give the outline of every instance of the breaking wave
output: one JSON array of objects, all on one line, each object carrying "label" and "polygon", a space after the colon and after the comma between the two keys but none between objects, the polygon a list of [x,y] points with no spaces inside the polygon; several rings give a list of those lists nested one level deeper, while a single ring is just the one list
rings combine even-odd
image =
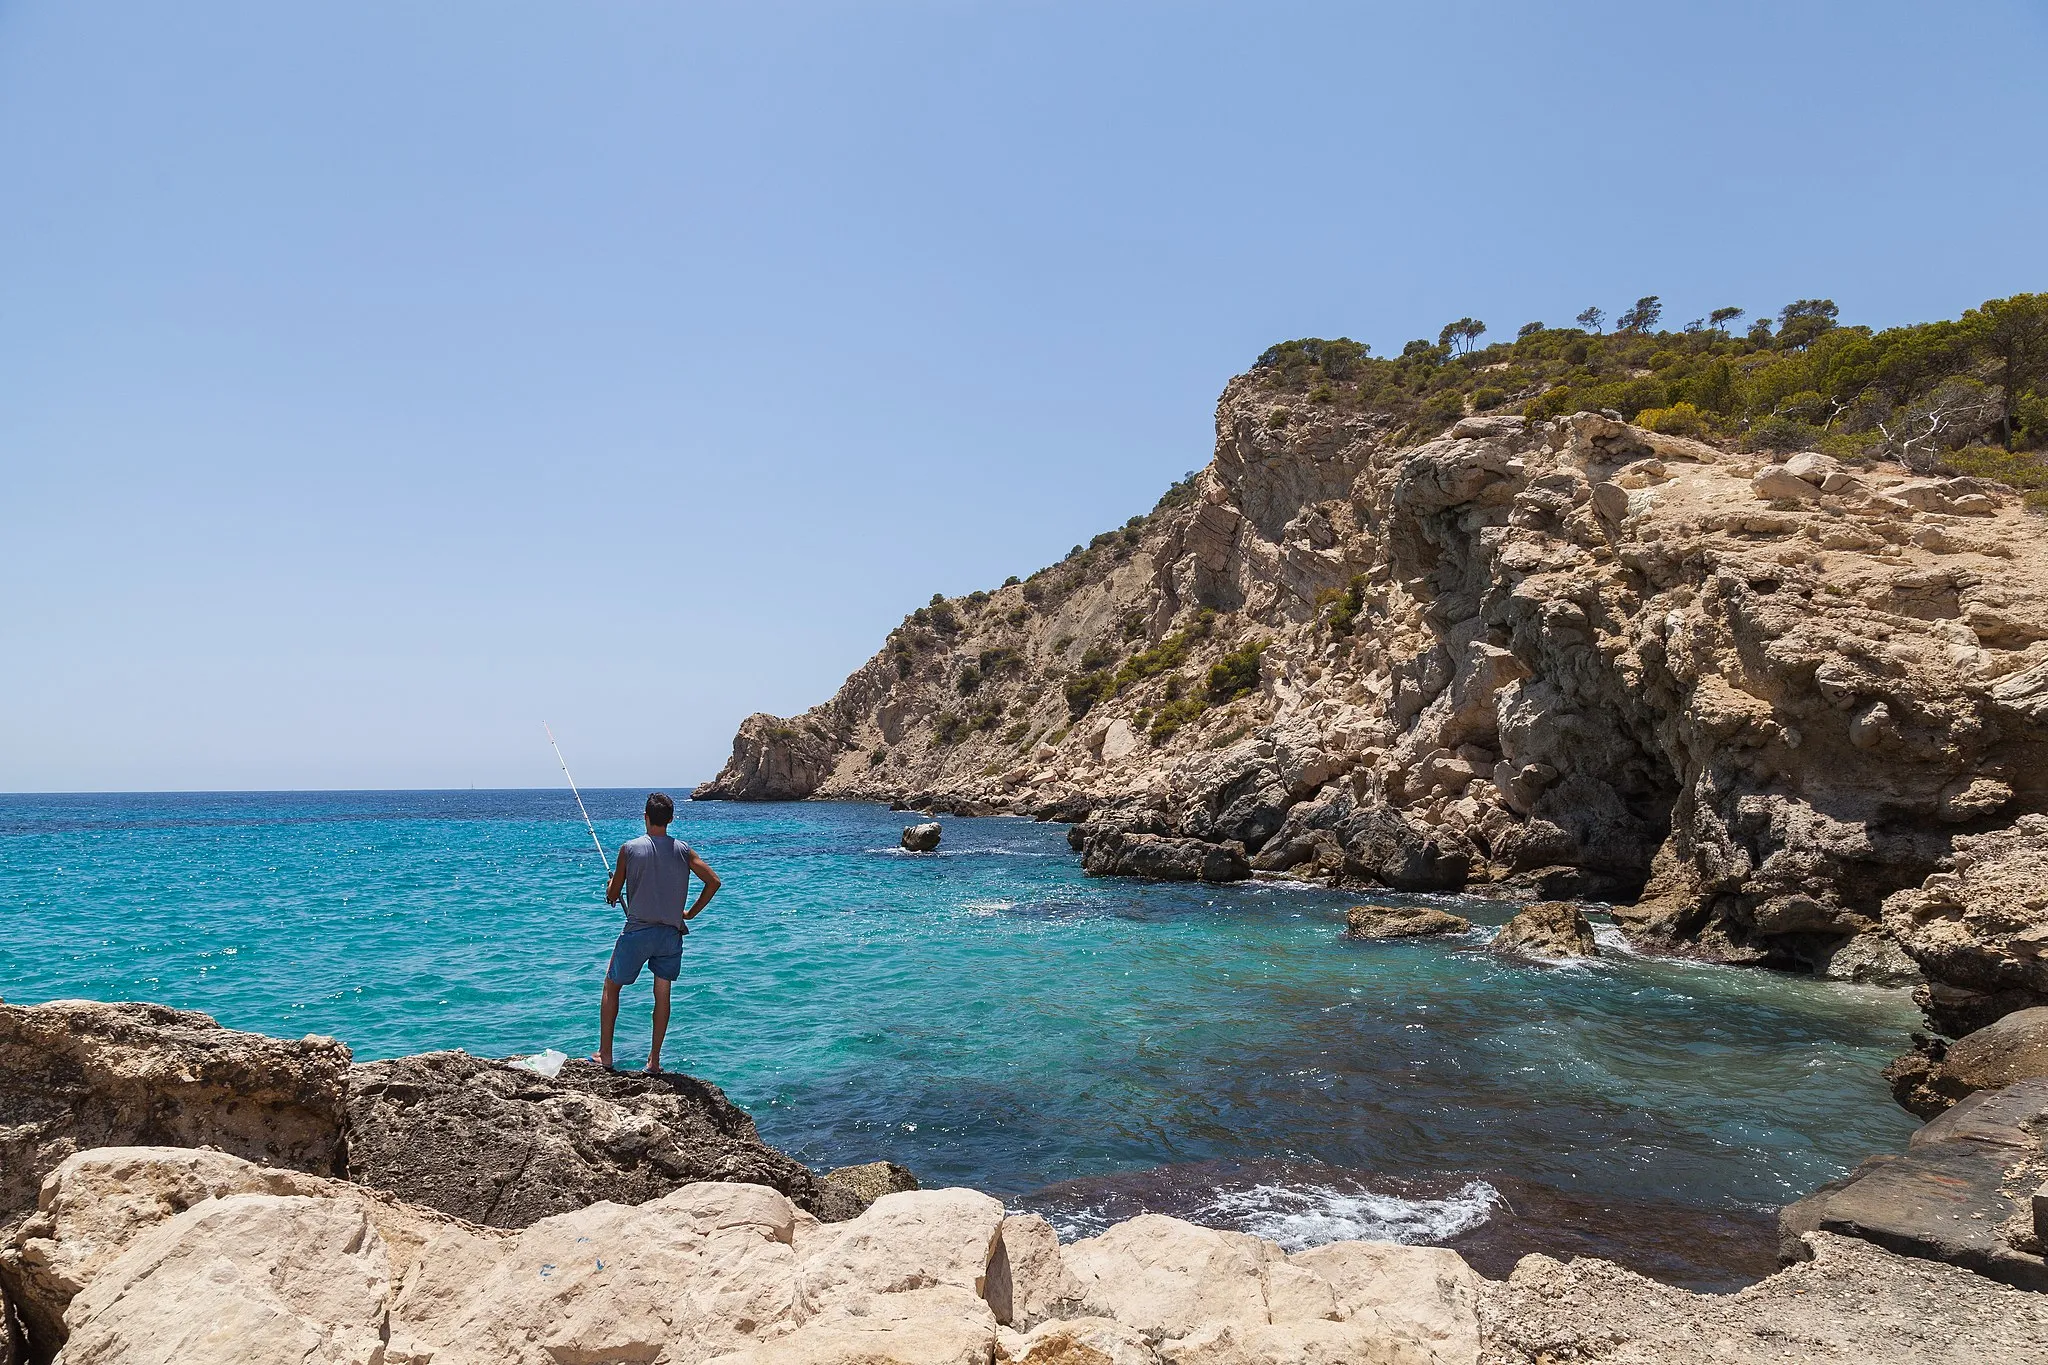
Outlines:
[{"label": "breaking wave", "polygon": [[1418,1244],[1440,1244],[1485,1224],[1501,1201],[1500,1193],[1487,1181],[1475,1180],[1440,1198],[1410,1198],[1368,1191],[1349,1192],[1322,1185],[1287,1186],[1262,1184],[1243,1189],[1219,1192],[1214,1199],[1189,1211],[1189,1221],[1232,1228],[1271,1240],[1291,1252],[1335,1241],[1376,1240]]}]

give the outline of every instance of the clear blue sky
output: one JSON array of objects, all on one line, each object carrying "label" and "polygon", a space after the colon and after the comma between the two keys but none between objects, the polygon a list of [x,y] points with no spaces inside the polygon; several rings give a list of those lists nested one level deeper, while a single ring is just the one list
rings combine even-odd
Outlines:
[{"label": "clear blue sky", "polygon": [[1030,571],[1150,505],[1168,482],[1209,458],[1215,394],[1269,342],[1348,333],[1385,352],[1469,313],[1502,332],[1660,293],[1671,319],[1826,294],[1849,320],[1883,325],[1950,315],[1987,297],[2045,288],[2048,25],[2041,4],[1702,4],[576,3],[112,3],[0,0],[0,790],[542,785],[558,779],[539,726],[549,719],[589,784],[680,784],[715,771],[742,715],[821,701],[912,606]]}]

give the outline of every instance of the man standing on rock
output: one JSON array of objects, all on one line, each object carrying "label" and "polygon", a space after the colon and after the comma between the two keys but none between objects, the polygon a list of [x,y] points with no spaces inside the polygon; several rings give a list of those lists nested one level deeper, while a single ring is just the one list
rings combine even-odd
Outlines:
[{"label": "man standing on rock", "polygon": [[[613,1042],[622,986],[636,981],[643,965],[652,968],[654,996],[651,1045],[645,1070],[652,1075],[661,1072],[660,1055],[670,1014],[671,987],[680,972],[682,940],[688,921],[702,912],[722,883],[712,869],[687,845],[668,835],[675,808],[670,796],[656,792],[647,798],[644,811],[645,834],[622,845],[606,894],[606,904],[618,905],[624,893],[627,919],[610,958],[603,987],[601,1011],[601,1046],[596,1060],[609,1069],[613,1063]],[[703,882],[703,890],[686,911],[691,873]]]}]

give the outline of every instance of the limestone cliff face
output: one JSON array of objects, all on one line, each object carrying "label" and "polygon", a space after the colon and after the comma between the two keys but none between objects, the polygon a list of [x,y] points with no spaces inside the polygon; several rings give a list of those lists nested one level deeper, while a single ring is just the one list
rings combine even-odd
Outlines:
[{"label": "limestone cliff face", "polygon": [[[708,798],[853,797],[1070,819],[1091,871],[1230,876],[1250,869],[1358,883],[1614,899],[1632,933],[1723,959],[1894,978],[1921,962],[1944,988],[1981,993],[1990,980],[1945,981],[1941,965],[1968,955],[1916,950],[1940,935],[1886,929],[1885,899],[1949,873],[1956,837],[1991,834],[2048,809],[2048,555],[2040,525],[2001,485],[1840,468],[1817,454],[1772,464],[1586,413],[1529,427],[1516,417],[1471,417],[1421,446],[1393,446],[1384,420],[1277,391],[1256,372],[1231,382],[1218,405],[1215,459],[1150,515],[1024,582],[919,609],[830,701],[792,722],[751,717]],[[2048,980],[2012,971],[1998,976],[2001,1009],[2048,1000]],[[1175,848],[1183,839],[1241,846],[1225,858]]]}]

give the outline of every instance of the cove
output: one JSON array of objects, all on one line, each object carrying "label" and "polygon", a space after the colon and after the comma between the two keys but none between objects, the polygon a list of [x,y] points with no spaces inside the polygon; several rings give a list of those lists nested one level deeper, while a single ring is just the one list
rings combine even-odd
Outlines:
[{"label": "cove", "polygon": [[[1215,888],[1084,878],[1059,826],[1008,818],[948,819],[939,853],[907,856],[895,847],[905,817],[870,804],[683,804],[677,825],[727,881],[689,941],[667,1062],[716,1082],[754,1115],[766,1140],[817,1166],[890,1158],[932,1185],[968,1184],[1045,1213],[1070,1236],[1147,1208],[1262,1233],[1290,1245],[1366,1235],[1453,1244],[1494,1275],[1525,1250],[1600,1254],[1691,1287],[1729,1287],[1770,1269],[1771,1212],[1913,1130],[1877,1076],[1918,1019],[1904,993],[1629,955],[1608,930],[1599,963],[1547,969],[1500,962],[1482,951],[1490,926],[1453,939],[1364,944],[1342,938],[1343,908],[1372,897],[1271,882]],[[67,997],[156,1000],[270,1034],[332,1033],[367,1059],[456,1046],[487,1055],[595,1046],[597,984],[617,920],[600,902],[602,872],[565,792],[0,796],[0,994],[13,1004]],[[608,846],[636,833],[641,791],[588,793]],[[622,1013],[621,1064],[645,1054],[645,984]],[[1512,908],[1466,897],[1441,901],[1487,927]]]}]

